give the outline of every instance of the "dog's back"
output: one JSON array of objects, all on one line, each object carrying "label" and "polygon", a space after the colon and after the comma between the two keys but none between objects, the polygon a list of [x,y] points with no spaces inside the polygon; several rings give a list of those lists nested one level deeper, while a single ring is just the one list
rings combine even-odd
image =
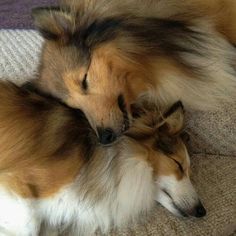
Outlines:
[{"label": "dog's back", "polygon": [[[0,144],[1,148],[0,165],[0,183],[10,185],[19,193],[27,197],[34,195],[38,197],[48,195],[57,190],[58,186],[68,182],[68,179],[73,179],[83,164],[88,160],[92,153],[96,144],[94,145],[93,140],[93,134],[87,121],[82,112],[78,110],[73,110],[52,99],[41,96],[35,93],[18,87],[10,83],[2,82],[0,84]],[[28,182],[28,187],[22,187],[22,182]],[[56,173],[51,174],[52,170]]]}]

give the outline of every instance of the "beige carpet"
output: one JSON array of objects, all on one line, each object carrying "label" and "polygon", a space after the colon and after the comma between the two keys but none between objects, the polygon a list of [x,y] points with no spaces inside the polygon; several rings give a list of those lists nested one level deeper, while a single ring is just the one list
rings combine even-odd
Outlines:
[{"label": "beige carpet", "polygon": [[[144,235],[154,236],[236,236],[235,229],[236,231],[236,101],[235,104],[224,106],[219,112],[205,112],[205,113],[193,111],[188,113],[187,117],[188,121],[188,130],[191,134],[191,141],[190,146],[192,153],[196,153],[192,155],[193,171],[193,179],[201,197],[208,211],[206,218],[197,220],[191,219],[179,219],[174,217],[159,205],[155,208],[151,216],[146,223],[135,225],[132,229],[121,232],[114,232],[110,235],[131,236],[146,236]],[[38,55],[40,51],[42,40],[35,31],[16,31],[0,30],[0,77],[6,79],[14,81],[18,84],[37,76]],[[206,155],[203,153],[209,153],[213,155]]]},{"label": "beige carpet", "polygon": [[38,55],[40,51],[43,40],[35,31],[31,30],[0,30],[0,72],[1,78],[4,78],[15,81],[17,83],[21,83],[25,80],[30,79],[36,76],[37,67],[39,58]]}]

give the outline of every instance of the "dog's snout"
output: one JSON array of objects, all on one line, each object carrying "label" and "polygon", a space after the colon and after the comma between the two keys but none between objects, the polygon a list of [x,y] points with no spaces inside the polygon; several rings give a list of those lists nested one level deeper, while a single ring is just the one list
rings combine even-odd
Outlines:
[{"label": "dog's snout", "polygon": [[199,202],[189,213],[189,215],[199,218],[204,217],[206,214],[206,210],[200,201]]},{"label": "dog's snout", "polygon": [[115,132],[110,128],[104,128],[106,129],[101,128],[97,128],[99,137],[99,142],[104,145],[106,145],[110,144],[116,140],[117,138],[117,136]]}]

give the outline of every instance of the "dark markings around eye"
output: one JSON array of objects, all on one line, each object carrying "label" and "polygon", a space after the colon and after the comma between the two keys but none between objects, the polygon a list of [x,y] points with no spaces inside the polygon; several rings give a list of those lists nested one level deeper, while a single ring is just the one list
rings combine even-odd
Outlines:
[{"label": "dark markings around eye", "polygon": [[162,151],[163,153],[167,155],[171,155],[175,153],[175,141],[174,139],[169,137],[166,135],[160,135],[162,136],[158,136],[158,138],[155,142],[155,147]]},{"label": "dark markings around eye", "polygon": [[87,91],[88,87],[87,76],[87,72],[84,76],[82,83],[82,89],[85,91]]}]

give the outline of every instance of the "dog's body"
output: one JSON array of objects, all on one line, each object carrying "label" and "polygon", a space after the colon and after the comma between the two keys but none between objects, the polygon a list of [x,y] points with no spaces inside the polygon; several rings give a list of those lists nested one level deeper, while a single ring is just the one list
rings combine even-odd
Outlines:
[{"label": "dog's body", "polygon": [[205,215],[205,211],[201,204],[189,178],[189,160],[186,148],[179,134],[183,125],[183,109],[178,102],[165,116],[165,121],[153,111],[138,119],[127,135],[111,146],[103,147],[98,144],[96,136],[82,112],[73,110],[50,98],[43,97],[27,90],[19,88],[12,84],[0,82],[0,144],[1,148],[0,165],[0,235],[9,236],[38,236],[42,222],[44,226],[43,236],[47,235],[50,230],[57,230],[61,232],[67,229],[71,230],[65,235],[91,235],[98,229],[106,233],[113,227],[125,226],[140,215],[148,212],[157,200],[175,214],[200,217]]},{"label": "dog's body", "polygon": [[[130,104],[141,96],[156,102],[158,106],[164,107],[179,99],[183,101],[185,106],[201,109],[214,108],[226,101],[236,100],[236,74],[235,70],[236,56],[236,50],[234,46],[236,42],[236,2],[232,0],[158,0],[149,0],[144,2],[140,0],[112,1],[105,0],[99,1],[94,0],[70,1],[64,0],[65,7],[49,9],[38,9],[34,11],[35,23],[46,40],[42,54],[39,78],[35,82],[40,88],[67,103],[69,106],[82,109],[88,118],[91,125],[104,143],[112,142],[129,127],[131,120]],[[112,133],[107,132],[108,128]]]}]

